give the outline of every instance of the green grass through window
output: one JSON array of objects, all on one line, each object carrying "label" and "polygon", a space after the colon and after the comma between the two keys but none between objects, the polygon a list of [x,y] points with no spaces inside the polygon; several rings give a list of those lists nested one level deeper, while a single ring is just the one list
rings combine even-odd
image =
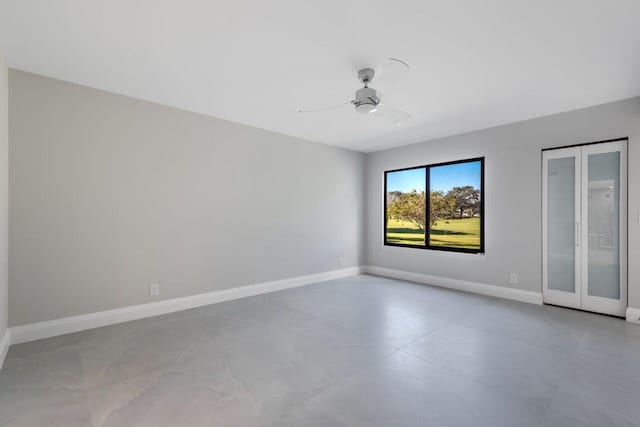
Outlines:
[{"label": "green grass through window", "polygon": [[[480,218],[476,217],[474,218],[450,219],[437,221],[431,229],[430,246],[437,246],[466,249],[480,249]],[[394,244],[419,245],[424,245],[424,233],[419,230],[417,226],[407,221],[393,220],[388,220],[387,229],[387,242]]]}]

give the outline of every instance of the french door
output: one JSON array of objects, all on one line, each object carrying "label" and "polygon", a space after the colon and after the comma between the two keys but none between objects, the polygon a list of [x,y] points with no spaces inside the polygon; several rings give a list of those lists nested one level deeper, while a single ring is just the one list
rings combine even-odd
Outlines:
[{"label": "french door", "polygon": [[543,302],[620,316],[624,316],[627,305],[627,165],[626,153],[627,139],[609,142],[552,150],[543,151]]}]

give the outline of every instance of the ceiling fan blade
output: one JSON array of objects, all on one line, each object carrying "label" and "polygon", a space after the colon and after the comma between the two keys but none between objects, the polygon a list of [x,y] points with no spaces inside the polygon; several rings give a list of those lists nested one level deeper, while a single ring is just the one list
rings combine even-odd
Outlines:
[{"label": "ceiling fan blade", "polygon": [[400,123],[413,117],[410,114],[398,109],[384,105],[378,105],[376,110],[372,114],[380,117],[396,125],[400,124]]},{"label": "ceiling fan blade", "polygon": [[388,60],[393,62],[393,63],[397,64],[407,70],[411,69],[410,68],[410,66],[404,61],[402,59],[390,57]]},{"label": "ceiling fan blade", "polygon": [[351,101],[347,101],[337,105],[332,106],[325,108],[318,109],[304,110],[298,110],[298,113],[312,113],[329,111],[343,107],[343,106],[351,104]]},{"label": "ceiling fan blade", "polygon": [[378,70],[379,72],[377,76],[382,84],[385,85],[395,84],[405,78],[407,74],[410,69],[409,65],[403,60],[398,58],[388,58],[384,63],[380,65]]}]

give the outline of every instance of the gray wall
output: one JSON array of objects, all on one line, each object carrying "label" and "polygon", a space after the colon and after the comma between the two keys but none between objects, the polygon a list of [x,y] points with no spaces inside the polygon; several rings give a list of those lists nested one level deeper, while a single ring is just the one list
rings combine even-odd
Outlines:
[{"label": "gray wall", "polygon": [[[366,173],[366,210],[365,261],[370,265],[541,292],[541,149],[545,148],[629,136],[629,306],[640,307],[640,231],[637,215],[640,207],[640,97],[627,100],[412,145],[373,153],[367,156]],[[485,193],[486,255],[472,255],[383,246],[383,172],[390,169],[469,158],[485,155]],[[519,284],[509,284],[509,273],[519,274]]]},{"label": "gray wall", "polygon": [[[21,72],[10,70],[10,259],[9,324],[13,326],[120,307],[359,265],[362,260],[363,175],[364,155],[249,127]],[[150,283],[160,283],[160,298],[147,296]]]},{"label": "gray wall", "polygon": [[1,52],[0,53],[0,341],[4,335],[7,328],[8,312],[8,200],[8,71]]}]

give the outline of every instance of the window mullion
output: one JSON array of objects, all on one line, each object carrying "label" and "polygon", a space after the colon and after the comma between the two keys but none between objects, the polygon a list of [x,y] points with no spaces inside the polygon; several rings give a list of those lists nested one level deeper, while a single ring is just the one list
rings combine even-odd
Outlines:
[{"label": "window mullion", "polygon": [[430,207],[431,203],[430,190],[430,167],[426,166],[425,169],[425,246],[426,248],[430,247],[430,213],[431,209]]}]

